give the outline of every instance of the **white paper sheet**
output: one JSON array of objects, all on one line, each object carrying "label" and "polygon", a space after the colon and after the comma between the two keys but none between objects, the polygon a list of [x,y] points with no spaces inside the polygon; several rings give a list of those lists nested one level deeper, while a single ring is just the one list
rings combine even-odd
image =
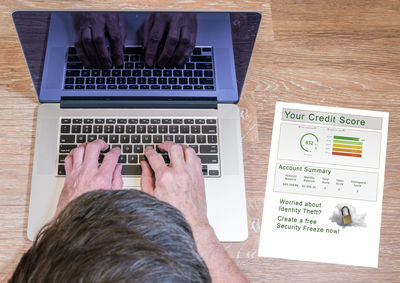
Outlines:
[{"label": "white paper sheet", "polygon": [[[378,267],[379,244],[382,204],[389,113],[351,109],[276,102],[276,106],[266,189],[259,249],[259,256],[373,267]],[[347,215],[347,206],[350,211],[351,223],[344,225],[342,212]]]}]

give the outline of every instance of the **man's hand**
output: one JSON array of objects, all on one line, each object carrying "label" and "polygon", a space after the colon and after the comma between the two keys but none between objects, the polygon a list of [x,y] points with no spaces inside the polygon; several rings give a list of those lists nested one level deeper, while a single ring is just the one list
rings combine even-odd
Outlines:
[{"label": "man's hand", "polygon": [[89,191],[100,189],[107,189],[118,190],[123,188],[123,182],[121,172],[122,167],[121,164],[117,164],[120,153],[120,148],[114,148],[106,154],[102,163],[99,167],[98,159],[101,151],[104,151],[108,149],[108,145],[102,140],[96,140],[92,142],[83,144],[72,150],[65,160],[65,164],[66,176],[65,181],[58,204],[56,215],[72,200]]},{"label": "man's hand", "polygon": [[[124,44],[126,37],[125,21],[123,15],[120,13],[104,12],[72,12],[74,27],[76,34],[75,45],[78,56],[86,67],[105,68],[111,68],[113,63],[117,66],[121,66],[123,63],[123,56]],[[113,59],[111,60],[109,52],[106,45],[106,34],[109,37]]]},{"label": "man's hand", "polygon": [[145,154],[150,164],[145,161],[141,161],[142,172],[141,185],[143,191],[178,208],[192,227],[208,226],[207,211],[201,161],[192,148],[168,141],[159,145],[159,149],[163,151],[167,151],[170,159],[170,166],[166,165],[162,156],[151,147],[145,148]]},{"label": "man's hand", "polygon": [[[186,62],[195,47],[197,28],[197,19],[195,13],[167,13],[151,13],[146,19],[144,23],[143,38],[143,45],[145,53],[145,61],[147,65],[152,66],[157,59],[157,65],[163,67],[167,64],[172,66],[176,65],[181,66]],[[164,46],[158,59],[156,58],[160,44],[165,41]]]}]

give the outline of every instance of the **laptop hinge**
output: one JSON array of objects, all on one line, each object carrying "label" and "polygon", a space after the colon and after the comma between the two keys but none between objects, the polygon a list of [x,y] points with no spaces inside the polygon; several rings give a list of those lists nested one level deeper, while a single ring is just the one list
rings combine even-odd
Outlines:
[{"label": "laptop hinge", "polygon": [[61,97],[60,106],[62,108],[154,108],[180,108],[203,109],[217,109],[217,105],[218,105],[216,97],[203,97],[199,98],[197,97],[193,98],[185,97],[187,98],[177,97],[79,97],[73,96],[75,97]]}]

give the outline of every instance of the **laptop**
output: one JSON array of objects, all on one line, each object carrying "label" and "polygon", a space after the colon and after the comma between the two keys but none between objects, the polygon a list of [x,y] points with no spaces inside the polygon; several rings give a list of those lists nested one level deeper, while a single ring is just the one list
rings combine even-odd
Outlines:
[{"label": "laptop", "polygon": [[[186,144],[194,149],[202,161],[202,166],[205,184],[208,218],[219,240],[233,242],[246,240],[248,236],[246,201],[240,123],[240,113],[237,104],[239,100],[257,33],[261,17],[258,12],[193,12],[197,21],[196,42],[194,49],[183,66],[147,66],[143,52],[143,28],[145,20],[155,13],[138,11],[118,12],[124,19],[127,33],[122,66],[114,66],[108,69],[97,69],[84,66],[74,44],[75,38],[73,14],[80,11],[14,11],[13,18],[20,41],[40,104],[38,108],[27,233],[28,239],[34,240],[38,232],[54,215],[65,177],[64,159],[73,148],[84,142],[89,142],[99,138],[105,140],[111,147],[120,146],[124,189],[140,189],[140,161],[144,159],[144,148],[149,145],[154,147],[167,140]],[[106,44],[109,52],[113,52],[108,38]],[[104,155],[99,156],[100,163]]]}]

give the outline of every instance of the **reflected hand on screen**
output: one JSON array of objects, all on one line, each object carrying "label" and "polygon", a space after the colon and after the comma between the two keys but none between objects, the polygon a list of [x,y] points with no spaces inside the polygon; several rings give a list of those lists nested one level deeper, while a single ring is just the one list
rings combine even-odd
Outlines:
[{"label": "reflected hand on screen", "polygon": [[[181,66],[186,62],[193,50],[196,42],[197,24],[196,13],[151,13],[145,20],[143,34],[143,45],[145,57],[145,61],[147,65],[152,66],[156,63],[159,67],[164,67],[165,65],[172,66],[176,65]],[[160,45],[164,45],[160,53],[159,52]]]},{"label": "reflected hand on screen", "polygon": [[[106,68],[111,68],[113,64],[120,67],[123,63],[123,56],[124,44],[126,37],[125,21],[123,15],[120,13],[112,13],[108,12],[104,13],[96,12],[79,12],[77,13],[72,13],[74,28],[76,33],[75,46],[78,56],[85,66],[85,67]],[[112,60],[106,45],[106,35],[109,38],[112,55]]]}]

